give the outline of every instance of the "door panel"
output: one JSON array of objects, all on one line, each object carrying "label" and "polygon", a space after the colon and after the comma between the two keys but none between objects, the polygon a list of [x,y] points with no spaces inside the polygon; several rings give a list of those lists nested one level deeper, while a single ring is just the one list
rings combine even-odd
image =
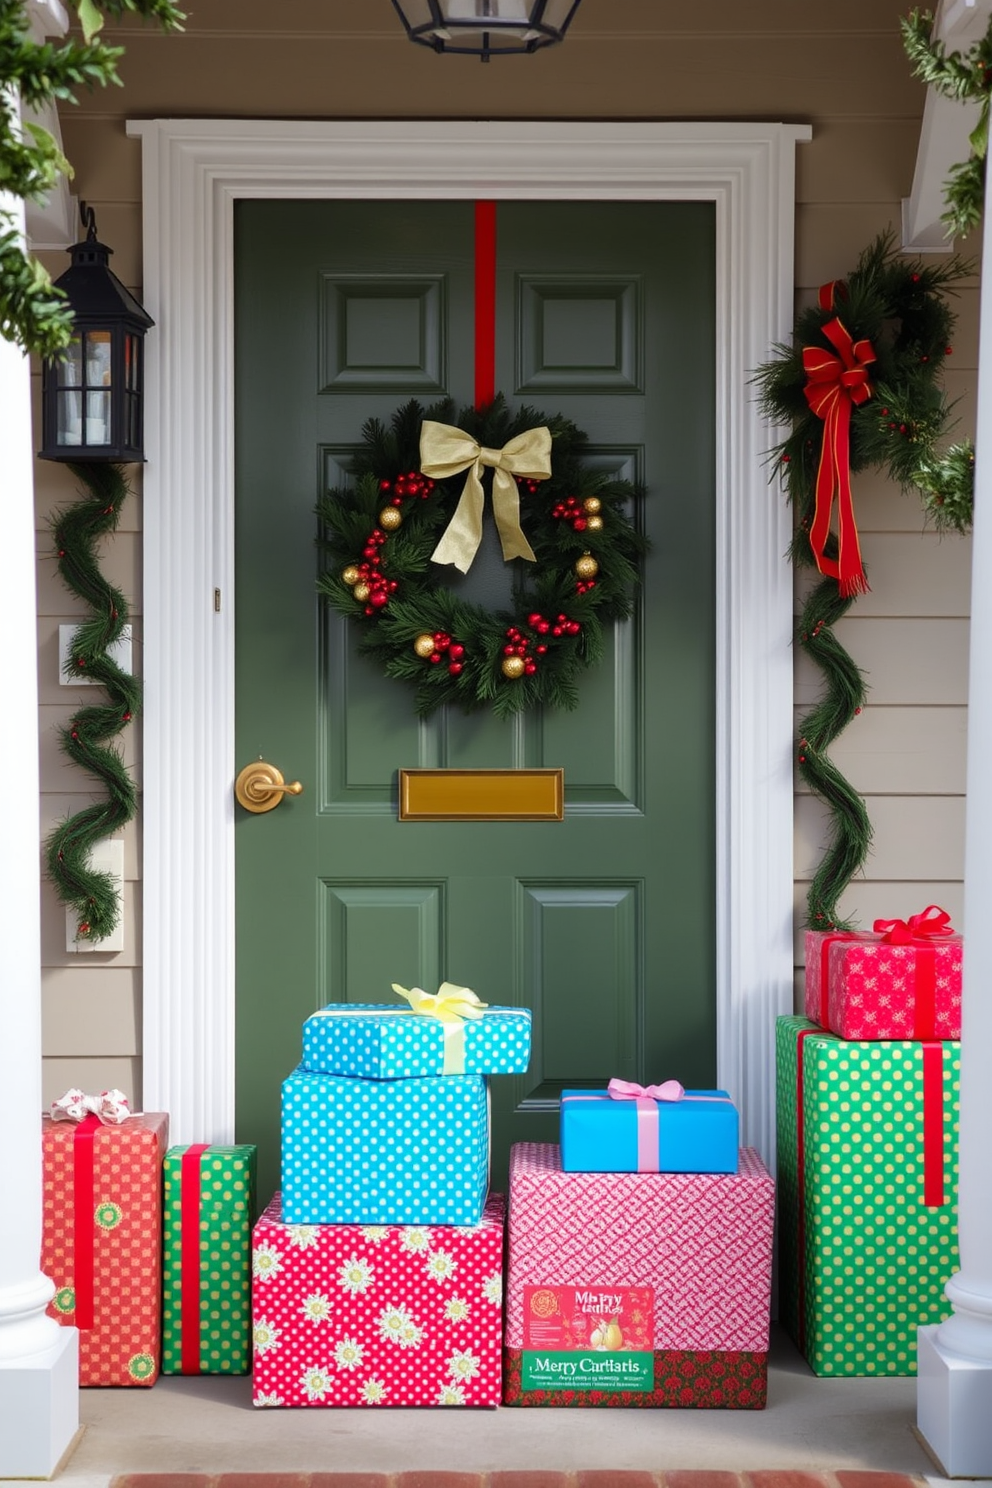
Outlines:
[{"label": "door panel", "polygon": [[[617,1076],[712,1084],[715,1069],[713,790],[713,216],[708,204],[501,203],[498,208],[497,383],[512,400],[569,416],[590,435],[589,461],[647,486],[632,515],[653,541],[633,619],[613,628],[602,665],[584,675],[575,713],[533,713],[506,721],[445,711],[418,721],[408,692],[357,654],[355,628],[317,601],[316,498],[347,479],[347,460],[368,417],[386,418],[405,399],[472,398],[473,212],[471,203],[239,202],[236,213],[238,766],[260,754],[305,784],[305,794],[263,817],[238,816],[237,1118],[239,1139],[260,1142],[263,1197],[278,1184],[278,1084],[299,1060],[300,1023],[326,1000],[391,1001],[390,982],[434,988],[445,978],[472,986],[486,1002],[523,1004],[534,1009],[534,1056],[529,1074],[494,1081],[494,1181],[501,1182],[510,1140],[554,1140],[558,1089]],[[566,811],[563,823],[400,823],[397,819],[397,768],[414,767],[564,767]],[[438,579],[497,609],[509,601],[512,579],[488,518],[479,557],[467,577],[439,569]]]}]

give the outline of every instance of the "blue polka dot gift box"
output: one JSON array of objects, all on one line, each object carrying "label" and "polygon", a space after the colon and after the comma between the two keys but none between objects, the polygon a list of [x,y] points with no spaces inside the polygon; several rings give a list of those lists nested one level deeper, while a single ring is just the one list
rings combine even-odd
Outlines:
[{"label": "blue polka dot gift box", "polygon": [[282,1214],[289,1224],[477,1225],[482,1214],[488,1188],[490,1140],[489,1092],[485,1077],[474,1075],[377,1080],[313,1073],[300,1067],[283,1082],[281,1140]]},{"label": "blue polka dot gift box", "polygon": [[278,1193],[257,1223],[253,1238],[253,1402],[256,1407],[497,1407],[501,1391],[503,1241],[504,1199],[491,1194],[478,1224],[470,1227],[358,1225],[300,1225],[287,1222]]},{"label": "blue polka dot gift box", "polygon": [[314,1013],[303,1025],[303,1066],[308,1070],[334,1074],[387,1079],[448,1074],[509,1074],[526,1072],[530,1059],[531,1017],[530,1009],[486,1005],[469,989],[444,983],[435,995],[393,985],[397,995],[408,999],[409,1006],[370,1004],[332,1004]]}]

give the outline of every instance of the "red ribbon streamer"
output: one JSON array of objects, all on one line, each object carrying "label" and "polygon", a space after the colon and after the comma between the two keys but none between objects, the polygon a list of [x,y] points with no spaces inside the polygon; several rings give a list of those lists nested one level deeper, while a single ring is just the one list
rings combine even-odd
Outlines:
[{"label": "red ribbon streamer", "polygon": [[[822,333],[840,355],[834,355],[819,346],[803,348],[803,364],[809,378],[803,392],[813,413],[825,422],[815,493],[814,517],[810,532],[810,543],[819,572],[837,579],[841,596],[848,597],[868,590],[854,515],[850,475],[850,423],[853,406],[862,404],[873,394],[866,367],[877,359],[869,342],[863,339],[856,342],[837,316],[822,327]],[[835,498],[838,506],[838,559],[827,558],[825,551]],[[820,287],[819,296],[820,309],[833,310],[836,281]]]},{"label": "red ribbon streamer", "polygon": [[181,1163],[181,1268],[180,1275],[181,1297],[181,1372],[185,1375],[201,1374],[200,1255],[200,1159],[209,1144],[192,1144],[183,1155]]},{"label": "red ribbon streamer", "polygon": [[75,1307],[74,1324],[79,1330],[91,1330],[94,1325],[94,1257],[96,1225],[94,1191],[94,1136],[101,1124],[97,1115],[89,1114],[77,1125],[73,1135],[74,1272]]},{"label": "red ribbon streamer", "polygon": [[475,407],[480,408],[492,402],[495,396],[496,275],[496,201],[476,201],[475,207]]},{"label": "red ribbon streamer", "polygon": [[943,1047],[941,1042],[925,1042],[923,1047],[923,1204],[928,1207],[942,1207],[945,1202],[944,1173],[943,1108]]}]

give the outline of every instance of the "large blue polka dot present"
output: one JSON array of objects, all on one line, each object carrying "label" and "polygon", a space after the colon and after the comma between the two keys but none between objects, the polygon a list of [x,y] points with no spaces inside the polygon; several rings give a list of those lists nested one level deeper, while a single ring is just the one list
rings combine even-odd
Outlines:
[{"label": "large blue polka dot present", "polygon": [[395,987],[398,994],[410,999],[410,1005],[360,1004],[330,1004],[309,1017],[303,1025],[303,1068],[326,1073],[387,1079],[448,1074],[525,1073],[530,1058],[531,1018],[530,1009],[488,1005],[479,1001],[470,990],[445,983],[436,995]]},{"label": "large blue polka dot present", "polygon": [[485,1077],[474,1075],[378,1080],[313,1073],[300,1067],[283,1082],[281,1143],[283,1219],[291,1224],[475,1225],[481,1217],[488,1189],[490,1133],[488,1086]]}]

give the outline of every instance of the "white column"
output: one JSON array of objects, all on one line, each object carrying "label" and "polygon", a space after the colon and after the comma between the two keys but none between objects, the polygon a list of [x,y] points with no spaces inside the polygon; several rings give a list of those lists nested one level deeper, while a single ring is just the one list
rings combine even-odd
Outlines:
[{"label": "white column", "polygon": [[[3,829],[0,835],[0,897],[5,927],[0,939],[0,986],[3,992],[3,1026],[0,1041],[0,1087],[4,1092],[3,1136],[0,1151],[0,1478],[50,1477],[78,1430],[77,1334],[45,1315],[55,1287],[39,1270],[42,1219],[41,1110],[41,1040],[37,647],[32,443],[29,363],[17,348],[0,337],[0,434],[5,576],[0,588],[0,634],[4,634],[4,725],[0,730],[0,779],[10,783],[3,797]],[[0,208],[16,213],[23,229],[21,205],[0,196]]]},{"label": "white column", "polygon": [[992,1478],[992,1080],[988,1074],[992,1060],[992,854],[992,336],[992,230],[988,202],[982,264],[980,357],[979,361],[975,511],[971,606],[965,876],[965,935],[961,1073],[959,1209],[960,1268],[945,1288],[954,1310],[944,1323],[919,1329],[918,1428],[948,1476]]}]

